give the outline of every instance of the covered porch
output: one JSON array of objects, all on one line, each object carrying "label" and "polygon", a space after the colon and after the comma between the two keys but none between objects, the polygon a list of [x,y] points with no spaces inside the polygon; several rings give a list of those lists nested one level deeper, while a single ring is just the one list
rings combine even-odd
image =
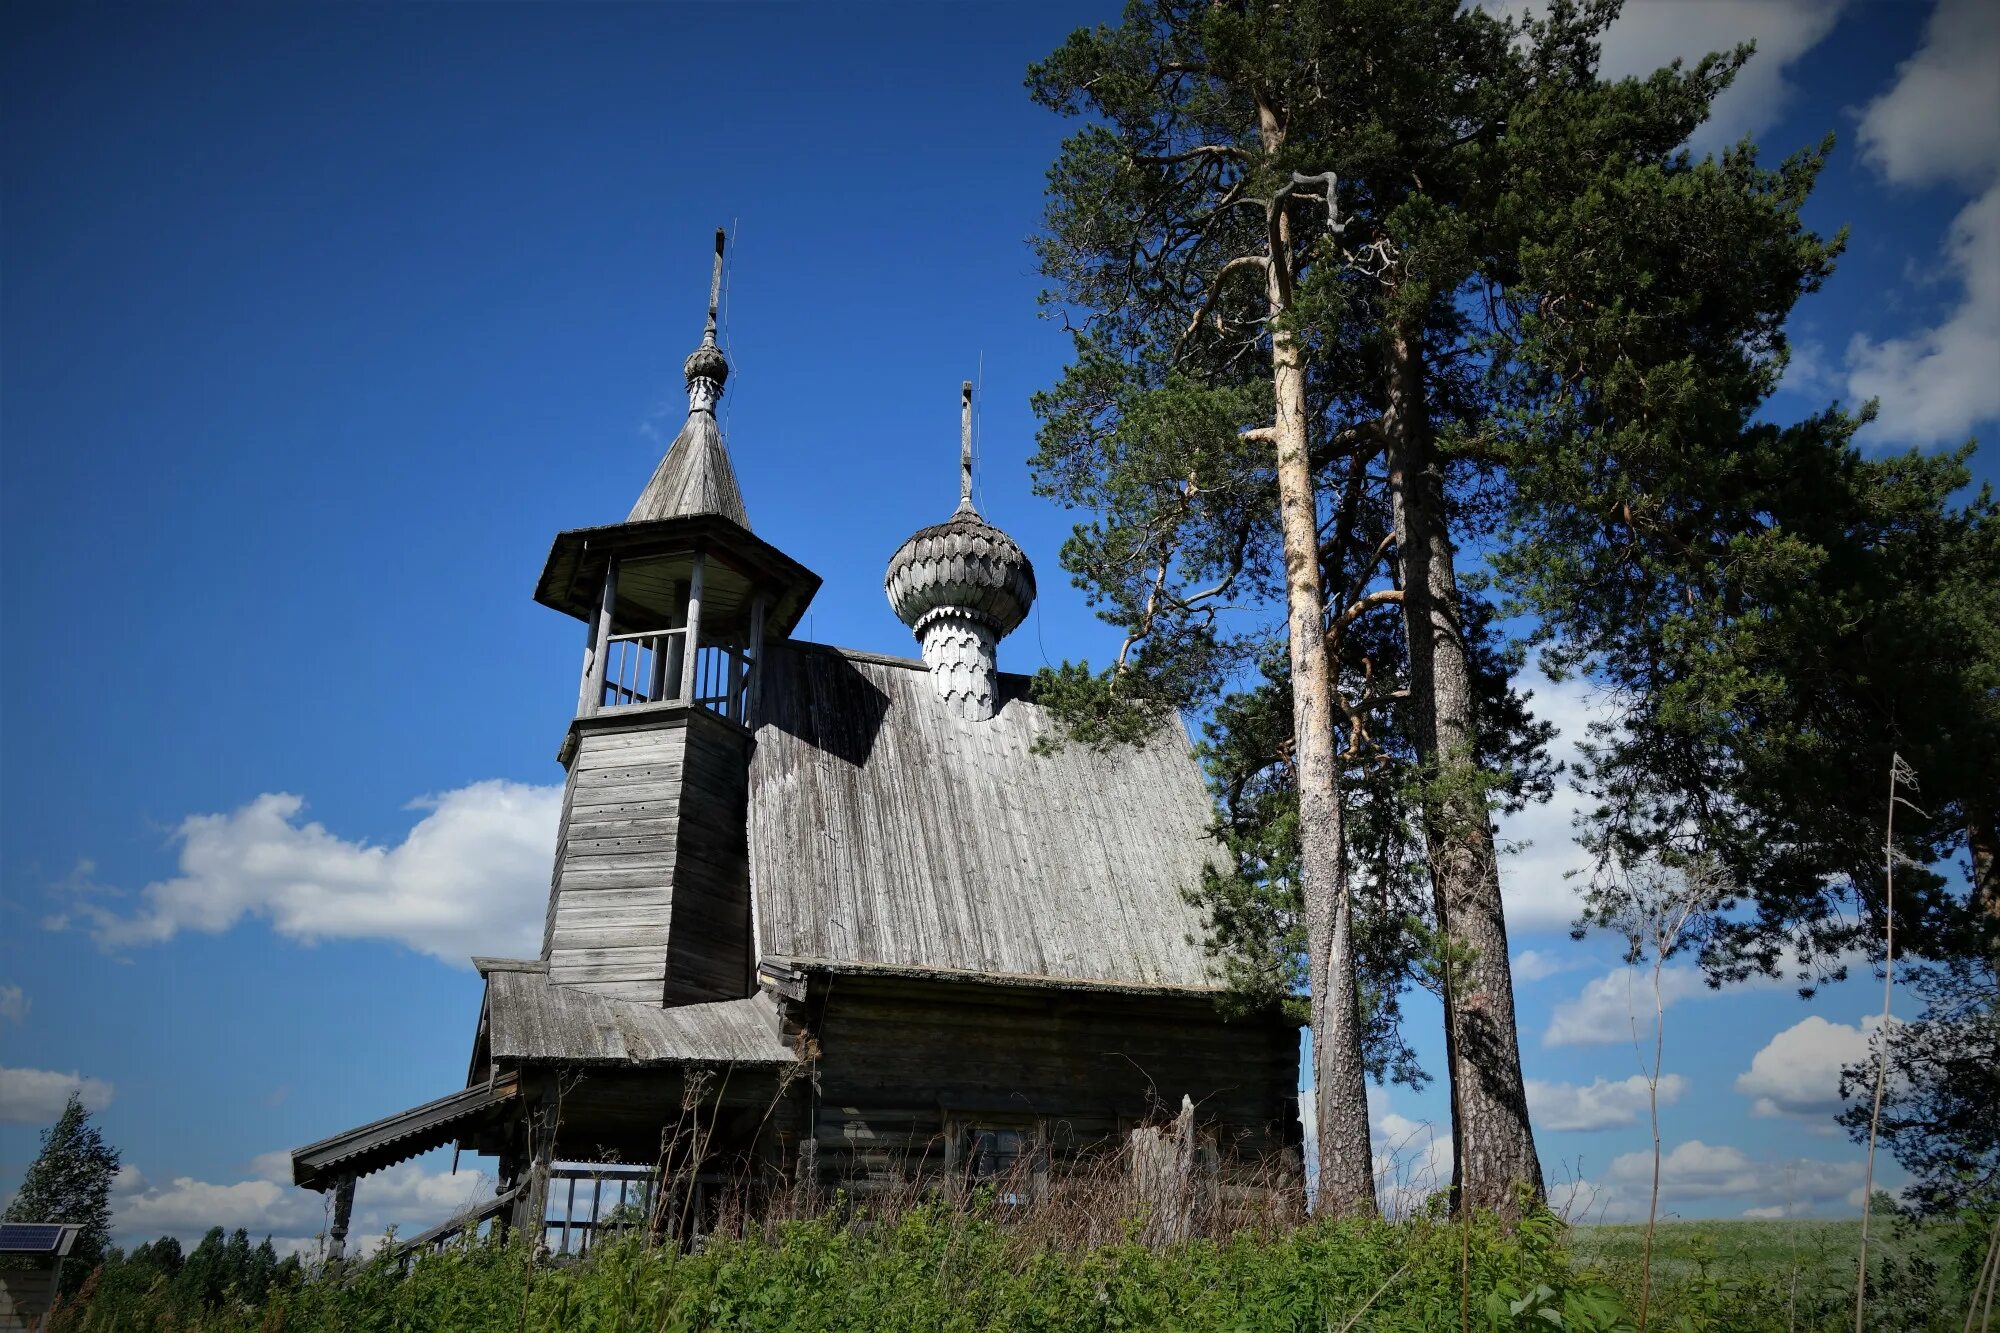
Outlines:
[{"label": "covered porch", "polygon": [[798,1113],[788,1092],[802,1065],[783,1036],[781,1015],[768,996],[667,1008],[613,999],[548,982],[544,963],[476,958],[487,985],[466,1088],[294,1150],[294,1183],[332,1195],[328,1257],[344,1256],[358,1180],[447,1144],[498,1159],[496,1198],[407,1242],[438,1243],[486,1224],[534,1233],[549,1251],[577,1253],[610,1227],[642,1225],[657,1234],[689,1236],[703,1231],[722,1197],[747,1195],[785,1172],[796,1150]]}]

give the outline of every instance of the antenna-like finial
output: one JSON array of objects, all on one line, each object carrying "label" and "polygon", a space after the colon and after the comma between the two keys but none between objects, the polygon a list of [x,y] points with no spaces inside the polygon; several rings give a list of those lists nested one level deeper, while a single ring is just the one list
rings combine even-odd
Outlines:
[{"label": "antenna-like finial", "polygon": [[725,243],[725,230],[718,227],[715,238],[715,253],[705,329],[703,337],[703,345],[712,347],[716,345],[717,319],[720,286],[722,278]]},{"label": "antenna-like finial", "polygon": [[970,380],[962,382],[961,421],[961,496],[959,510],[973,511],[972,492],[972,399],[973,384]]},{"label": "antenna-like finial", "polygon": [[700,345],[684,362],[683,369],[688,382],[691,411],[712,411],[729,375],[729,364],[717,345],[717,318],[726,233],[719,227],[716,232],[714,262],[705,329]]}]

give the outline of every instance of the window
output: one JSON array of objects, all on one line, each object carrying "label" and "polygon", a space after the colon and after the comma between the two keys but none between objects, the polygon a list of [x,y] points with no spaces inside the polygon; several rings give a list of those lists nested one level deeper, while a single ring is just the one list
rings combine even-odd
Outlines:
[{"label": "window", "polygon": [[998,1188],[998,1201],[1008,1205],[1023,1204],[1042,1193],[1047,1183],[1048,1161],[1039,1120],[1032,1118],[972,1116],[949,1116],[948,1157],[962,1182],[972,1186],[989,1185]]},{"label": "window", "polygon": [[974,1126],[968,1130],[963,1154],[967,1177],[976,1180],[1002,1178],[1012,1175],[1029,1152],[1031,1146],[1028,1134],[1024,1129],[987,1126]]}]

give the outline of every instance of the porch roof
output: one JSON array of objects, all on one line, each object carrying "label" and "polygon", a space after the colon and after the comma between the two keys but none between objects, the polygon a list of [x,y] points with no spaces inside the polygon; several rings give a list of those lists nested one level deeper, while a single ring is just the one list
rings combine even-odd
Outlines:
[{"label": "porch roof", "polygon": [[456,1140],[503,1113],[507,1105],[519,1096],[519,1077],[509,1072],[487,1083],[476,1085],[294,1150],[291,1157],[295,1185],[323,1191],[345,1177],[367,1175]]}]

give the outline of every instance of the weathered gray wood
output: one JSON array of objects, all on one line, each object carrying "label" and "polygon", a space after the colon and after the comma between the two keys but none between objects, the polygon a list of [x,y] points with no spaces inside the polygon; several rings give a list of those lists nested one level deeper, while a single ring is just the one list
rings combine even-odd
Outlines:
[{"label": "weathered gray wood", "polygon": [[789,643],[770,645],[750,788],[750,855],[762,954],[1113,984],[1215,986],[1201,942],[1206,923],[1183,895],[1220,856],[1207,831],[1213,812],[1183,732],[1171,724],[1143,745],[1102,751],[1079,745],[1036,751],[1054,725],[1010,677],[1000,713],[984,723],[965,724],[938,705],[921,665]]},{"label": "weathered gray wood", "polygon": [[1128,1140],[1129,1183],[1136,1215],[1143,1217],[1142,1242],[1156,1245],[1180,1244],[1192,1237],[1196,1216],[1214,1207],[1214,1171],[1204,1169],[1198,1145],[1193,1101],[1184,1095],[1178,1115],[1168,1124],[1142,1126],[1131,1131]]},{"label": "weathered gray wood", "polygon": [[331,1217],[328,1236],[327,1258],[335,1262],[342,1260],[349,1230],[356,1180],[350,1173],[340,1178],[334,1186]]},{"label": "weathered gray wood", "polygon": [[[467,1125],[490,1117],[514,1097],[519,1089],[511,1076],[450,1094],[293,1151],[292,1158],[294,1183],[305,1188],[325,1189],[343,1177],[371,1173],[433,1149],[456,1138]],[[539,985],[543,979],[537,974],[510,972],[508,976],[532,976]]]},{"label": "weathered gray wood", "polygon": [[752,1065],[792,1064],[795,1055],[780,1041],[771,999],[762,995],[740,1000],[660,1008],[655,990],[653,1003],[623,1002],[562,985],[552,985],[532,973],[496,973],[487,978],[491,1049],[498,1060],[542,1060],[586,1064],[610,1062],[648,1064],[724,1063]]},{"label": "weathered gray wood", "polygon": [[587,690],[586,707],[580,710],[580,715],[586,716],[595,715],[601,706],[611,647],[612,620],[617,588],[618,562],[614,557],[608,564],[594,638],[596,649],[593,660],[590,683]]},{"label": "weathered gray wood", "polygon": [[688,594],[683,652],[685,669],[682,677],[679,698],[682,703],[694,703],[698,693],[697,681],[706,559],[705,553],[698,549],[695,553]]},{"label": "weathered gray wood", "polygon": [[55,1301],[57,1270],[55,1266],[0,1269],[0,1333],[22,1333],[42,1327],[42,1317],[50,1311]]},{"label": "weathered gray wood", "polygon": [[765,619],[768,599],[760,593],[753,599],[749,641],[750,665],[747,706],[744,717],[745,725],[754,725],[758,719],[765,651]]}]

